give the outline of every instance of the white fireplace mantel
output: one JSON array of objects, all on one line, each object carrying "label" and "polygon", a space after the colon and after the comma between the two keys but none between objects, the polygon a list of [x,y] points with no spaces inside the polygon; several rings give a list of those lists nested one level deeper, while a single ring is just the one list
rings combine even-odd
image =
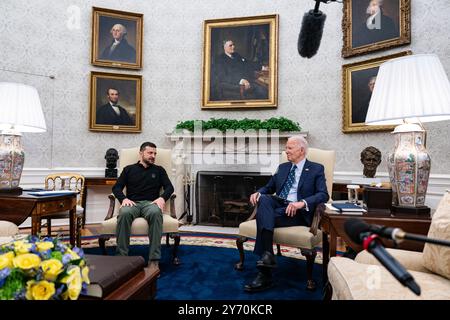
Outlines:
[{"label": "white fireplace mantel", "polygon": [[[214,134],[220,134],[224,138],[237,138],[241,137],[250,138],[259,138],[263,135],[260,134],[263,133],[265,137],[270,137],[270,131],[264,130],[260,130],[256,131],[254,130],[245,132],[237,130],[233,132],[222,132],[218,130],[211,130],[211,129],[200,134],[192,132],[187,130],[183,130],[179,132],[167,132],[166,135],[170,140],[175,141],[181,139],[210,138]],[[288,132],[277,132],[278,137],[281,139],[286,139],[292,136],[296,135],[300,135],[307,139],[308,133],[307,131],[290,131]]]},{"label": "white fireplace mantel", "polygon": [[289,137],[296,135],[303,136],[306,140],[309,132],[290,131],[292,132],[278,132],[278,130],[271,131],[267,130],[250,130],[245,132],[241,130],[221,132],[215,129],[211,129],[201,133],[197,132],[191,132],[187,130],[182,130],[175,132],[170,132],[166,133],[166,137],[175,144],[174,150],[186,155],[191,154],[197,154],[206,153],[215,154],[219,153],[228,154],[267,154],[280,153],[285,148],[285,143]]},{"label": "white fireplace mantel", "polygon": [[285,144],[288,138],[295,135],[299,135],[307,139],[309,132],[284,132],[261,130],[253,130],[245,132],[241,130],[223,132],[211,129],[203,132],[192,132],[185,130],[166,133],[166,137],[175,145],[172,149],[174,158],[178,158],[177,163],[176,173],[182,175],[185,189],[189,184],[190,192],[189,209],[193,217],[193,223],[197,222],[196,202],[198,197],[196,187],[197,173],[201,171],[240,172],[256,172],[270,174],[274,172],[280,161],[281,152],[285,149]]}]

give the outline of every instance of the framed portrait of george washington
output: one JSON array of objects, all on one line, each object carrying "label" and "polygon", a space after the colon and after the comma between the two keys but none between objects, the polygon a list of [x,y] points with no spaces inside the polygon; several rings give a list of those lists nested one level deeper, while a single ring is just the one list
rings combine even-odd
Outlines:
[{"label": "framed portrait of george washington", "polygon": [[371,52],[390,48],[408,44],[411,42],[411,0],[344,0],[342,28],[343,32],[343,42],[342,57],[346,58]]},{"label": "framed portrait of george washington", "polygon": [[277,106],[277,85],[278,71],[277,67],[278,41],[278,14],[270,15],[224,19],[206,20],[203,25],[204,37],[203,62],[202,109],[227,108],[260,108]]},{"label": "framed portrait of george washington", "polygon": [[373,126],[365,125],[365,121],[371,96],[376,82],[376,78],[381,64],[391,59],[412,54],[411,50],[399,53],[350,64],[342,65],[343,102],[342,113],[342,132],[347,133],[378,131],[386,131],[393,130],[395,126]]},{"label": "framed portrait of george washington", "polygon": [[122,132],[137,133],[141,132],[141,103],[142,81],[142,76],[100,72],[91,72],[90,109],[90,124],[89,129],[92,131],[117,132]]},{"label": "framed portrait of george washington", "polygon": [[143,14],[126,12],[103,8],[93,7],[92,20],[92,37],[91,64],[98,66],[132,69],[142,69],[143,21]]}]

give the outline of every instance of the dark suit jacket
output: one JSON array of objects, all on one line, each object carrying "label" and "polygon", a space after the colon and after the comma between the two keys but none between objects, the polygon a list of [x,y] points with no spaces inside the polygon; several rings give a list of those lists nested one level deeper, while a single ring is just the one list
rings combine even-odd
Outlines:
[{"label": "dark suit jacket", "polygon": [[126,110],[123,107],[119,106],[118,107],[120,111],[120,115],[119,117],[109,103],[108,103],[98,108],[96,115],[96,124],[115,125],[134,125],[133,121]]},{"label": "dark suit jacket", "polygon": [[237,53],[233,53],[233,58],[230,58],[227,54],[222,53],[218,58],[216,62],[217,71],[216,75],[220,84],[229,88],[239,88],[239,83],[241,79],[245,79],[250,82],[254,82],[254,76],[253,72],[256,70],[260,70],[262,68],[260,66],[256,66],[251,63],[246,59]]},{"label": "dark suit jacket", "polygon": [[[299,182],[297,192],[297,199],[306,201],[308,205],[309,211],[301,210],[306,222],[311,225],[315,209],[318,204],[328,202],[329,196],[327,189],[325,175],[323,165],[306,160]],[[259,189],[258,192],[262,194],[271,194],[275,193],[279,195],[286,180],[292,166],[292,162],[287,162],[279,165],[277,172],[273,175],[267,185]]]},{"label": "dark suit jacket", "polygon": [[128,43],[126,39],[122,39],[115,49],[111,52],[110,53],[110,48],[111,48],[114,41],[107,47],[104,49],[100,57],[102,59],[112,60],[119,61],[123,61],[132,63],[136,63],[136,52],[134,48],[129,44]]},{"label": "dark suit jacket", "polygon": [[366,118],[369,105],[371,96],[370,96],[364,100],[361,104],[352,106],[352,123],[364,123]]},{"label": "dark suit jacket", "polygon": [[215,60],[211,67],[212,80],[211,83],[211,100],[227,100],[240,99],[240,80],[245,79],[251,83],[252,89],[249,90],[247,99],[268,99],[268,90],[261,87],[255,82],[255,71],[260,71],[262,67],[259,63],[254,63],[249,61],[238,53],[234,53],[232,58],[222,52]]}]

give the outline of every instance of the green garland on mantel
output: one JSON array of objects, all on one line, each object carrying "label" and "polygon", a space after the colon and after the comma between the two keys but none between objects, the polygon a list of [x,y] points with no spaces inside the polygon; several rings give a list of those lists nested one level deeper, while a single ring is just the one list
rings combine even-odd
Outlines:
[{"label": "green garland on mantel", "polygon": [[252,129],[256,130],[263,129],[269,130],[273,129],[277,129],[281,132],[296,131],[300,131],[302,129],[298,123],[283,117],[277,117],[279,118],[272,117],[272,118],[264,120],[243,118],[242,120],[220,118],[218,119],[212,118],[206,121],[202,120],[190,120],[182,121],[177,124],[175,129],[185,129],[194,132],[194,121],[201,121],[203,130],[213,129],[217,129],[223,132],[227,130],[234,130],[241,129],[245,131]]}]

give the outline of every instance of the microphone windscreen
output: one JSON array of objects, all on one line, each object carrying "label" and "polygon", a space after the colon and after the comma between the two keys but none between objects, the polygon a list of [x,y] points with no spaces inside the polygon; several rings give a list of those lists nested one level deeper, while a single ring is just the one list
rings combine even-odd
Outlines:
[{"label": "microphone windscreen", "polygon": [[351,240],[358,244],[362,244],[361,233],[370,231],[370,226],[366,223],[363,220],[354,218],[349,218],[344,224],[344,230]]},{"label": "microphone windscreen", "polygon": [[303,57],[310,58],[316,54],[320,45],[320,42],[322,37],[324,25],[326,19],[326,15],[320,11],[314,14],[314,10],[309,10],[311,11],[305,13],[303,17],[302,24],[298,40],[298,50],[299,54]]}]

